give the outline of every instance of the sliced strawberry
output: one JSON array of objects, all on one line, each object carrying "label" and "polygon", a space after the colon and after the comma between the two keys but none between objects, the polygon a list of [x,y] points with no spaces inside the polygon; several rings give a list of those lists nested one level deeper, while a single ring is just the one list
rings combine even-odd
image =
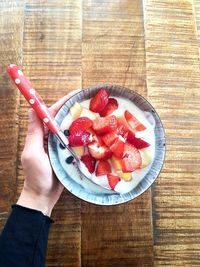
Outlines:
[{"label": "sliced strawberry", "polygon": [[123,136],[124,137],[126,135],[127,131],[123,124],[118,124],[117,130],[117,134]]},{"label": "sliced strawberry", "polygon": [[117,117],[118,124],[117,131],[118,134],[123,136],[123,138],[128,131],[129,129],[129,126],[124,116],[124,115]]},{"label": "sliced strawberry", "polygon": [[100,89],[95,96],[91,99],[90,104],[90,105],[89,109],[94,112],[100,112],[104,109],[108,102],[109,95],[107,91],[104,89]]},{"label": "sliced strawberry", "polygon": [[87,155],[83,155],[81,158],[81,160],[85,165],[90,173],[93,173],[95,169],[96,160],[90,155],[89,154]]},{"label": "sliced strawberry", "polygon": [[109,115],[113,112],[118,108],[118,104],[117,100],[113,98],[109,98],[108,101],[107,105],[106,105],[102,111],[100,112],[100,116],[104,117]]},{"label": "sliced strawberry", "polygon": [[91,139],[91,143],[95,141],[96,142],[97,142],[99,146],[104,145],[104,143],[101,137],[96,134],[92,129],[89,129],[88,132],[90,132],[92,137]]},{"label": "sliced strawberry", "polygon": [[90,133],[84,130],[80,130],[78,131],[73,133],[68,136],[69,145],[72,147],[83,146],[87,145],[88,143],[89,145],[90,139]]},{"label": "sliced strawberry", "polygon": [[117,140],[118,136],[116,132],[117,131],[113,131],[111,132],[106,134],[102,136],[101,137],[101,138],[106,145],[107,146],[109,147],[115,140],[116,138]]},{"label": "sliced strawberry", "polygon": [[125,130],[128,131],[129,130],[129,126],[126,119],[125,119],[124,115],[120,115],[122,116],[118,116],[117,119],[119,125],[123,125]]},{"label": "sliced strawberry", "polygon": [[98,118],[93,121],[93,130],[98,134],[106,134],[106,133],[114,131],[117,127],[117,121],[116,116],[112,115],[110,116],[105,117],[101,118],[103,117]]},{"label": "sliced strawberry", "polygon": [[140,131],[142,131],[146,129],[146,127],[140,122],[127,110],[126,110],[124,114],[125,117],[127,121],[129,126],[130,126],[131,130],[135,132]]},{"label": "sliced strawberry", "polygon": [[112,190],[114,190],[114,189],[118,182],[120,182],[121,179],[117,176],[112,174],[108,174],[107,176],[109,184]]},{"label": "sliced strawberry", "polygon": [[107,174],[111,173],[111,167],[108,161],[102,160],[100,160],[97,166],[96,171],[96,176],[106,175]]},{"label": "sliced strawberry", "polygon": [[124,151],[124,144],[126,143],[119,138],[118,137],[110,147],[109,147],[110,149],[116,157],[121,158],[122,158]]},{"label": "sliced strawberry", "polygon": [[124,149],[124,153],[122,161],[122,171],[125,172],[131,172],[135,170],[140,168],[141,166],[142,161],[141,156],[137,148],[135,148],[132,144],[126,143],[125,142]]},{"label": "sliced strawberry", "polygon": [[92,120],[88,119],[90,118],[85,117],[81,117],[79,118],[78,118],[72,122],[71,127],[70,125],[69,130],[70,134],[71,134],[80,130],[81,128],[81,130],[85,130],[89,129],[92,125],[93,124]]},{"label": "sliced strawberry", "polygon": [[99,146],[105,145],[104,144],[104,143],[101,137],[102,136],[94,135],[93,138],[93,140],[97,142]]},{"label": "sliced strawberry", "polygon": [[133,132],[129,130],[128,132],[126,141],[130,143],[131,144],[132,144],[138,149],[142,149],[150,146],[150,144],[144,140],[140,138],[137,138]]},{"label": "sliced strawberry", "polygon": [[101,159],[107,159],[111,157],[112,153],[107,146],[99,146],[97,142],[92,142],[92,143],[88,145],[88,149],[90,154],[96,159],[98,160]]}]

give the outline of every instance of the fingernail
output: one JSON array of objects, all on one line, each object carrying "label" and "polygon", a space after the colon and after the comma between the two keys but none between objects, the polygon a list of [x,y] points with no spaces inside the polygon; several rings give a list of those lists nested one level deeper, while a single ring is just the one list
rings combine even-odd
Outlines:
[{"label": "fingernail", "polygon": [[35,112],[31,107],[28,112],[29,122],[31,122],[35,121],[36,117],[36,113]]}]

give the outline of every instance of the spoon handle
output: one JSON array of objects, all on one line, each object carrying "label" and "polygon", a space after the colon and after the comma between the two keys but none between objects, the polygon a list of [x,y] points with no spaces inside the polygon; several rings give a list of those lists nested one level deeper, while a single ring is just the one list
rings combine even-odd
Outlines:
[{"label": "spoon handle", "polygon": [[7,71],[9,75],[16,85],[27,101],[35,111],[39,118],[45,123],[48,128],[52,133],[57,135],[60,134],[60,130],[61,131],[59,126],[49,111],[48,107],[45,104],[41,97],[32,86],[30,82],[25,76],[18,66],[12,64],[7,67]]}]

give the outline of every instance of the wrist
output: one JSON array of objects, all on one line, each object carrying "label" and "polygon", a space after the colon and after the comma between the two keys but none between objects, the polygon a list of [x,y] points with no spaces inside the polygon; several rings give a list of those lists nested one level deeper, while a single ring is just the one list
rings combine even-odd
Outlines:
[{"label": "wrist", "polygon": [[23,188],[18,200],[16,204],[29,208],[34,209],[40,211],[45,215],[49,216],[50,218],[53,207],[53,206],[51,203],[50,199],[45,196],[37,194],[25,188]]}]

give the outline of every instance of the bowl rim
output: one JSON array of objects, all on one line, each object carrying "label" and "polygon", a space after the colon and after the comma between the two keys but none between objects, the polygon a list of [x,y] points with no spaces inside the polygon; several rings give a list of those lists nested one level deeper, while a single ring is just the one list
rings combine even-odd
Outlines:
[{"label": "bowl rim", "polygon": [[[124,204],[137,198],[147,191],[151,186],[153,186],[156,180],[161,172],[164,165],[165,160],[166,156],[166,136],[165,129],[159,115],[155,109],[149,101],[143,96],[133,89],[128,88],[123,86],[113,84],[105,83],[101,84],[99,84],[88,87],[77,92],[71,96],[70,97],[59,109],[55,117],[56,121],[58,117],[60,113],[60,112],[66,104],[67,103],[72,99],[84,92],[96,91],[100,89],[101,88],[116,88],[113,90],[121,89],[133,94],[137,97],[143,100],[143,102],[147,104],[150,108],[152,112],[157,119],[161,127],[162,131],[162,161],[158,168],[159,170],[153,177],[153,178],[150,184],[143,189],[132,197],[125,199],[121,198],[121,201],[118,199],[118,201],[111,203],[107,203],[103,201],[94,200],[94,201],[82,195],[76,193],[71,190],[63,183],[62,179],[59,179],[58,171],[56,167],[53,163],[52,160],[52,140],[53,136],[55,138],[51,132],[49,132],[48,137],[48,153],[50,161],[51,166],[57,178],[63,185],[68,191],[81,200],[85,201],[88,203],[96,205],[107,206],[112,206],[117,205]],[[135,188],[134,188],[129,192],[124,194],[120,194],[115,192],[111,195],[117,195],[117,198],[127,194],[130,195],[130,192],[134,191],[140,184],[145,178],[147,174],[151,171],[152,166],[151,167],[150,169],[147,173]],[[96,195],[89,191],[86,193],[89,194]],[[141,109],[138,104],[133,102],[135,105]],[[88,191],[86,190],[86,189],[81,186],[82,190]],[[79,187],[80,185],[75,182]],[[152,164],[153,166],[154,161],[153,160]],[[104,195],[102,195],[103,199]],[[67,173],[66,174],[69,176]]]}]

